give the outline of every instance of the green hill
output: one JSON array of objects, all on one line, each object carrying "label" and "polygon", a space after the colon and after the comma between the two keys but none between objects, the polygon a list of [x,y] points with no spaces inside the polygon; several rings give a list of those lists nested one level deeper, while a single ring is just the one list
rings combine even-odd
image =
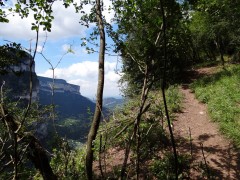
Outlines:
[{"label": "green hill", "polygon": [[[94,111],[95,107],[95,103],[94,103],[87,98],[79,94],[75,94],[68,92],[63,93],[55,92],[53,101],[56,107],[57,118],[56,119],[56,127],[58,132],[60,136],[65,137],[71,139],[84,141],[88,132],[89,128],[89,125],[91,121],[91,117]],[[39,96],[39,101],[41,105],[50,105],[51,103],[52,97],[50,92],[40,91]]]}]

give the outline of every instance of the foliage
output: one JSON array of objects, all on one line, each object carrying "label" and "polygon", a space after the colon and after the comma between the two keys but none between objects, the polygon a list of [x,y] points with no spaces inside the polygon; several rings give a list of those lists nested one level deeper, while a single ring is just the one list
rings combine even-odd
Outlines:
[{"label": "foliage", "polygon": [[[136,141],[132,142],[132,150],[130,161],[136,161],[137,155],[136,157],[137,150],[140,155],[139,157],[140,159],[142,170],[147,171],[149,165],[147,162],[155,157],[167,147],[171,144],[170,143],[168,135],[165,131],[165,115],[163,111],[163,106],[162,97],[158,90],[150,93],[146,104],[150,104],[150,106],[147,110],[142,116],[139,128],[140,134],[140,147],[139,152],[137,149],[138,146]],[[140,103],[137,95],[133,98],[129,99],[129,101],[121,107],[118,107],[113,113],[109,121],[102,124],[100,128],[98,137],[95,143],[95,158],[100,158],[98,152],[99,154],[100,142],[100,135],[102,138],[102,152],[104,146],[108,152],[108,149],[114,148],[125,149],[132,135],[134,124],[135,119],[138,112],[138,107]],[[170,86],[167,91],[168,104],[170,108],[170,112],[171,116],[177,111],[179,111],[181,107],[181,96],[179,93],[177,86]],[[129,164],[129,170],[134,168],[134,163]],[[134,172],[130,171],[132,177],[134,176]]]},{"label": "foliage", "polygon": [[8,0],[2,0],[4,1],[0,1],[0,8],[1,6],[0,11],[0,23],[8,23],[9,21],[7,18],[7,16],[4,8],[5,6],[4,2]]},{"label": "foliage", "polygon": [[[98,99],[96,109],[96,115],[92,124],[92,130],[89,135],[87,167],[91,179],[92,152],[95,151],[96,158],[101,147],[99,140],[95,140],[102,110],[102,94],[104,78],[104,53],[107,48],[105,41],[105,30],[113,39],[115,43],[115,52],[121,54],[123,67],[121,83],[126,85],[125,95],[132,98],[129,103],[118,109],[110,119],[101,126],[99,138],[102,134],[105,138],[104,144],[109,148],[113,147],[126,148],[129,143],[133,144],[131,150],[131,160],[137,162],[138,157],[142,165],[156,156],[160,150],[169,144],[167,134],[164,129],[166,117],[163,111],[162,97],[158,94],[158,89],[164,78],[166,70],[168,84],[174,82],[176,74],[196,63],[203,61],[210,63],[220,57],[224,65],[226,55],[231,56],[236,53],[239,59],[240,40],[239,36],[240,28],[240,5],[239,1],[219,0],[188,0],[184,1],[164,0],[131,0],[127,1],[117,0],[112,1],[115,14],[116,32],[111,24],[107,23],[101,12],[103,8],[103,1],[80,1],[79,5],[72,0],[67,0],[62,3],[66,7],[73,3],[76,12],[83,14],[80,19],[81,24],[89,27],[90,23],[97,23],[89,37],[83,37],[82,45],[86,45],[85,41],[90,42],[95,46],[100,46],[95,41],[100,40],[101,49],[100,64],[101,79],[99,83]],[[208,103],[209,112],[212,118],[220,123],[221,129],[240,146],[240,135],[238,131],[240,127],[239,118],[239,110],[240,96],[238,90],[240,69],[237,65],[210,77],[204,78],[194,83],[193,87],[197,95],[203,102]],[[1,120],[5,119],[11,115],[13,128],[9,130],[9,125],[5,126],[4,121],[1,121],[0,130],[2,151],[0,152],[1,164],[0,170],[10,163],[8,171],[15,172],[17,177],[18,169],[22,171],[21,177],[25,178],[25,174],[28,170],[29,165],[26,158],[21,159],[22,165],[18,165],[18,155],[22,158],[27,150],[29,141],[24,141],[29,133],[30,128],[34,129],[39,120],[46,118],[47,111],[39,112],[39,106],[29,102],[28,108],[23,110],[15,107],[11,103],[6,105],[5,101],[0,104],[9,110],[7,116],[2,113]],[[54,150],[54,156],[51,164],[60,179],[86,179],[85,173],[84,158],[86,154],[85,150],[72,151],[67,142],[62,142],[61,149]],[[34,19],[31,29],[37,32],[36,48],[31,62],[33,66],[38,40],[38,34],[41,25],[44,31],[51,31],[53,17],[52,6],[55,1],[38,0],[36,1],[17,1],[14,8],[9,11],[13,13],[17,13],[23,18],[28,17],[32,10]],[[0,47],[0,74],[6,73],[6,68],[11,69],[11,65],[18,64],[22,53],[22,48],[16,43]],[[166,154],[159,160],[155,160],[152,166],[152,171],[157,178],[170,180],[173,176],[169,170],[174,169],[172,155]],[[169,86],[167,93],[167,102],[171,115],[181,109],[181,96],[175,87]],[[83,118],[79,115],[58,123],[59,130],[62,125],[69,127],[69,131],[79,131],[75,126],[87,122],[84,120],[76,122],[75,118]],[[179,173],[185,172],[189,163],[187,158],[180,156],[179,163],[182,168]],[[0,22],[8,22],[5,8],[0,8]],[[24,83],[16,87],[16,94],[20,94],[21,89],[25,92],[28,88]],[[86,14],[82,7],[87,4],[93,5],[90,14]],[[162,12],[166,18],[166,35],[163,26]],[[13,175],[4,173],[1,178],[8,178]],[[68,96],[69,101],[75,102],[76,98]],[[74,106],[83,111],[88,111],[76,104]],[[88,52],[96,52],[93,48],[87,47]],[[4,7],[4,1],[0,1],[0,6]],[[69,105],[65,110],[67,111],[74,105]],[[147,94],[152,87],[154,92]],[[131,142],[133,135],[138,137]],[[29,86],[36,85],[36,80]],[[88,107],[93,112],[92,104]],[[15,148],[8,150],[11,145]],[[166,69],[163,62],[167,62]],[[24,77],[21,81],[28,81]],[[17,81],[10,78],[12,82]],[[141,99],[138,97],[142,93]],[[160,8],[162,3],[164,7]],[[32,78],[32,72],[29,77]]]},{"label": "foliage", "polygon": [[240,12],[239,14],[240,4],[238,1],[218,0],[214,0],[208,1],[204,0],[196,1],[189,1],[184,2],[189,2],[190,6],[190,10],[188,13],[190,14],[189,27],[191,31],[194,48],[196,52],[196,58],[204,60],[208,59],[212,61],[216,60],[216,55],[221,55],[221,60],[225,61],[223,55],[227,54],[231,56],[239,51],[239,36],[237,35],[239,32],[239,20]]},{"label": "foliage", "polygon": [[[15,179],[31,177],[33,165],[40,170],[43,177],[46,178],[54,178],[55,177],[48,162],[48,158],[39,141],[35,136],[38,132],[37,127],[42,123],[41,120],[47,120],[47,111],[46,109],[42,111],[39,105],[33,102],[34,100],[32,94],[38,85],[35,72],[32,72],[34,65],[34,57],[22,50],[21,44],[12,43],[1,46],[1,73],[6,73],[0,77],[3,82],[1,86],[1,100],[0,105],[1,111],[0,115],[1,119],[0,125],[1,133],[0,142],[1,150],[0,154],[1,158],[1,167],[0,172],[6,171],[6,173],[1,174],[1,178],[10,178]],[[23,63],[29,69],[21,71],[22,67],[16,73],[14,67],[21,66]],[[11,89],[10,94],[5,93],[5,88]],[[40,158],[41,153],[41,160]]]},{"label": "foliage", "polygon": [[[154,159],[151,166],[151,170],[155,177],[158,179],[173,180],[177,178],[175,178],[174,167],[174,157],[172,154],[168,153],[167,152],[161,160],[161,158],[157,159]],[[189,178],[190,168],[190,157],[186,155],[181,155],[179,156],[178,157],[178,163],[180,168],[178,174],[178,179],[184,179]]]},{"label": "foliage", "polygon": [[[23,179],[31,177],[35,173],[35,169],[33,169],[33,164],[27,156],[34,151],[29,147],[32,140],[30,137],[34,135],[39,136],[37,129],[41,124],[46,123],[49,111],[47,107],[40,107],[37,103],[33,103],[26,118],[26,122],[22,129],[18,132],[19,136],[18,142],[17,146],[14,141],[13,134],[9,128],[11,123],[7,126],[3,120],[0,121],[0,145],[1,149],[0,154],[1,161],[0,162],[0,179],[8,178],[7,179],[14,177],[13,171],[16,156],[19,158],[18,163],[19,163],[18,167],[18,171],[21,172],[18,177]],[[8,111],[7,117],[13,117],[16,124],[20,124],[20,120],[24,117],[23,108],[25,103],[22,103],[20,99],[18,102],[10,100],[6,97],[4,97],[4,109],[5,107]]]},{"label": "foliage", "polygon": [[85,147],[79,147],[75,150],[71,149],[66,141],[61,142],[61,148],[59,149],[54,149],[53,152],[54,156],[51,160],[51,165],[53,169],[55,174],[57,175],[59,180],[65,180],[86,179],[85,168],[85,161],[86,151]]},{"label": "foliage", "polygon": [[205,77],[198,80],[192,84],[192,88],[196,94],[197,98],[208,105],[208,111],[210,115],[213,120],[218,122],[222,131],[229,137],[239,146],[240,144],[240,135],[239,131],[240,125],[239,120],[240,114],[240,110],[239,106],[240,98],[239,88],[240,82],[240,65],[230,66],[226,69],[209,77]]},{"label": "foliage", "polygon": [[[131,96],[135,94],[139,94],[143,85],[143,80],[146,76],[149,82],[154,80],[153,87],[159,87],[159,80],[163,78],[164,51],[163,38],[163,20],[161,14],[160,1],[155,0],[153,1],[144,1],[136,0],[134,1],[114,1],[115,19],[118,24],[118,28],[117,31],[112,33],[113,40],[115,41],[116,47],[115,51],[121,54],[123,66],[122,69],[123,75],[120,82],[123,84],[127,83],[127,88],[123,90],[126,96]],[[166,32],[167,44],[167,50],[169,55],[167,61],[168,80],[175,79],[173,75],[191,64],[189,62],[191,58],[191,42],[189,38],[189,32],[185,27],[184,23],[181,22],[182,17],[179,4],[174,1],[164,1],[164,7],[166,14],[167,34]]]},{"label": "foliage", "polygon": [[166,92],[167,100],[168,107],[170,112],[175,113],[180,112],[181,108],[181,104],[183,97],[181,93],[179,91],[179,87],[175,85],[173,85],[169,87]]},{"label": "foliage", "polygon": [[36,1],[20,1],[18,0],[14,8],[12,8],[9,10],[13,12],[19,14],[21,18],[25,18],[28,17],[31,11],[33,12],[34,22],[32,22],[31,30],[33,30],[37,32],[39,31],[39,27],[42,26],[44,31],[46,31],[50,32],[51,30],[52,25],[52,21],[54,18],[52,15],[52,4],[55,2],[53,1],[40,0]]}]

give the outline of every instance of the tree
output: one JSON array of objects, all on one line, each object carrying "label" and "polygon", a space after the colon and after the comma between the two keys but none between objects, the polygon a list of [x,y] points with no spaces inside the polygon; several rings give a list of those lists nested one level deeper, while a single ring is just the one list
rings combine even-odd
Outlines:
[{"label": "tree", "polygon": [[[123,70],[124,74],[121,80],[123,83],[127,83],[127,88],[124,95],[131,97],[139,94],[140,98],[139,111],[134,122],[134,130],[126,148],[124,163],[122,167],[122,172],[121,177],[124,178],[128,156],[131,147],[131,143],[135,140],[137,142],[136,163],[136,174],[138,179],[139,171],[139,164],[140,134],[139,127],[142,115],[146,112],[150,105],[151,104],[145,104],[148,97],[148,93],[152,88],[156,89],[160,87],[161,83],[158,82],[162,80],[162,89],[164,98],[165,98],[164,90],[165,92],[167,78],[170,73],[186,67],[183,65],[181,68],[180,64],[184,64],[188,61],[187,55],[191,53],[186,48],[191,44],[186,41],[188,40],[185,29],[180,20],[182,18],[179,4],[174,1],[146,1],[137,0],[133,1],[114,1],[114,6],[116,14],[116,20],[118,24],[118,30],[113,37],[116,43],[116,51],[121,53],[123,64]],[[172,136],[172,141],[174,152],[176,159],[176,177],[177,175],[177,155],[173,135]],[[170,132],[172,133],[170,125],[169,116],[168,121]],[[167,105],[165,104],[167,116],[168,114]]]},{"label": "tree", "polygon": [[[12,179],[19,179],[21,176],[19,172],[22,166],[24,161],[29,160],[32,162],[36,169],[38,169],[42,175],[44,179],[55,179],[57,178],[54,174],[49,163],[48,155],[43,147],[36,137],[29,131],[28,127],[31,122],[27,121],[32,118],[32,113],[34,109],[32,103],[33,77],[33,71],[32,71],[35,61],[35,57],[37,50],[39,31],[39,27],[43,26],[44,31],[45,30],[51,31],[51,21],[53,17],[51,15],[52,11],[51,8],[52,2],[38,1],[39,2],[32,1],[28,2],[18,2],[15,4],[15,8],[9,10],[14,13],[18,13],[22,17],[27,17],[31,9],[34,13],[35,23],[32,23],[32,30],[36,31],[36,38],[34,50],[30,49],[28,53],[21,50],[21,46],[14,43],[12,44],[16,47],[12,48],[4,45],[2,49],[1,47],[1,52],[4,56],[2,56],[1,61],[5,62],[3,69],[7,68],[10,65],[15,65],[19,63],[19,58],[18,53],[23,54],[21,57],[26,58],[27,55],[29,68],[29,81],[25,83],[29,83],[29,97],[27,101],[27,105],[25,104],[21,106],[22,112],[19,112],[19,109],[11,109],[11,106],[5,101],[5,97],[3,93],[4,87],[4,82],[1,86],[1,101],[0,106],[1,128],[5,127],[6,131],[5,131],[0,135],[3,135],[3,139],[1,142],[1,155],[2,165],[1,172],[6,168],[10,171],[9,176],[12,176]],[[2,22],[7,22],[7,20],[2,18],[6,18],[2,13],[2,9],[0,12]],[[12,57],[5,56],[12,53],[13,55]],[[16,61],[12,62],[12,58],[13,57],[17,57],[13,59]],[[16,106],[20,102],[16,102]],[[1,3],[2,6],[2,0]]]},{"label": "tree", "polygon": [[[144,67],[147,63],[149,67],[149,76],[155,76],[155,80],[154,87],[160,87],[160,83],[157,83],[162,77],[164,63],[163,62],[163,30],[161,13],[159,1],[139,1],[114,1],[114,6],[116,14],[116,21],[118,25],[118,29],[113,38],[116,44],[116,50],[121,54],[123,63],[123,76],[121,80],[122,84],[127,83],[128,85],[124,92],[128,95],[139,93],[143,84],[144,72]],[[166,36],[168,40],[168,46],[167,50],[170,55],[167,65],[167,72],[169,78],[174,79],[175,75],[176,74],[185,68],[191,66],[192,56],[192,43],[190,33],[187,29],[181,12],[180,5],[174,1],[163,1],[164,8],[166,13],[166,23],[167,29]]]},{"label": "tree", "polygon": [[[101,117],[102,109],[102,101],[104,82],[104,66],[105,44],[105,40],[104,19],[102,16],[102,3],[100,0],[96,0],[95,4],[90,2],[84,1],[78,5],[70,0],[63,3],[66,8],[71,4],[74,5],[77,12],[82,9],[84,4],[90,4],[95,5],[90,15],[86,15],[81,17],[82,21],[88,25],[89,21],[92,22],[97,22],[98,30],[96,27],[95,29],[94,35],[100,33],[100,41],[99,64],[99,82],[97,94],[97,99],[96,108],[91,128],[89,134],[88,142],[87,159],[86,163],[88,178],[91,179],[92,177],[92,172],[93,150],[93,143],[96,136]],[[38,35],[40,26],[43,26],[43,31],[51,31],[51,22],[54,17],[52,15],[52,6],[55,1],[49,1],[42,0],[38,1],[32,1],[26,2],[19,1],[15,5],[15,9],[11,9],[11,11],[19,14],[23,18],[28,16],[30,11],[34,11],[34,18],[35,22],[32,23],[32,30],[36,31],[36,42],[32,60],[30,64],[32,65],[34,63],[34,59],[36,54],[36,50],[38,42]],[[17,133],[23,128],[26,120],[28,116],[29,111],[31,107],[31,97],[26,110],[23,120],[21,121],[20,125],[17,129]],[[32,93],[31,89],[32,85],[32,73],[30,76],[30,98]],[[5,16],[4,12],[1,11],[1,18]],[[82,10],[81,13],[85,13]]]},{"label": "tree", "polygon": [[[5,13],[4,9],[1,8],[0,11],[0,22],[2,23],[6,23],[10,21],[7,19],[6,11]],[[2,1],[0,1],[0,7],[4,7],[6,5],[4,3],[6,0]]]},{"label": "tree", "polygon": [[88,136],[87,145],[86,164],[86,168],[87,176],[89,180],[92,179],[92,167],[93,159],[94,145],[94,141],[96,137],[100,122],[101,118],[102,108],[103,90],[104,86],[104,61],[106,45],[105,35],[104,24],[102,13],[102,5],[100,0],[96,0],[95,3],[95,12],[97,23],[98,29],[100,36],[99,58],[98,81],[96,105],[94,115],[91,126]]},{"label": "tree", "polygon": [[222,65],[224,65],[225,60],[224,57],[225,53],[230,55],[237,51],[239,45],[239,41],[237,35],[239,28],[239,24],[238,22],[240,3],[236,1],[224,1],[216,0],[208,1],[202,0],[200,1],[188,1],[190,5],[191,10],[190,29],[191,30],[195,48],[200,50],[199,54],[206,54],[209,59],[215,59],[215,54],[219,54]]}]

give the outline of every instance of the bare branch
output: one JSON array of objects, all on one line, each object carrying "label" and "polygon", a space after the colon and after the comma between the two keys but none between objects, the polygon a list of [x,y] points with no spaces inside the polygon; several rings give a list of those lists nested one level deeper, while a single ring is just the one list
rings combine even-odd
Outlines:
[{"label": "bare branch", "polygon": [[138,66],[140,71],[144,74],[143,67],[138,61],[139,60],[136,60],[130,52],[126,53],[131,57],[134,62],[137,63]]}]

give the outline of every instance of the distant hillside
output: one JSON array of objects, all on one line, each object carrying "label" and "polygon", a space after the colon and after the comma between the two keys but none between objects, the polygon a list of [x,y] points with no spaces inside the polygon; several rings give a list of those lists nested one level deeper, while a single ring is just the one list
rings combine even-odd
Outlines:
[{"label": "distant hillside", "polygon": [[[13,101],[20,101],[26,103],[26,100],[29,99],[30,76],[30,64],[32,63],[32,59],[31,55],[26,52],[22,50],[12,48],[4,46],[0,46],[1,55],[0,60],[1,58],[0,69],[0,83],[4,85],[4,93],[8,92],[6,91],[11,91],[7,95],[7,97]],[[38,97],[38,90],[39,82],[37,76],[35,72],[35,64],[33,61],[32,70],[31,68],[32,74],[32,79],[33,83],[32,88],[32,101],[36,101]]]},{"label": "distant hillside", "polygon": [[111,110],[117,107],[118,106],[122,106],[124,104],[125,100],[121,98],[122,99],[112,98],[114,97],[110,97],[108,98],[104,98],[103,101],[103,106],[109,109],[110,110]]},{"label": "distant hillside", "polygon": [[[56,123],[56,127],[58,132],[60,136],[75,140],[79,140],[83,143],[86,139],[86,137],[90,127],[90,125],[95,108],[95,103],[85,97],[81,95],[79,86],[67,83],[65,80],[59,79],[55,79],[54,88],[54,97],[53,102],[56,107],[57,118]],[[42,105],[50,105],[52,101],[52,87],[53,87],[51,78],[42,77],[38,77],[39,81],[39,103]],[[104,108],[104,113],[106,113],[108,109]]]},{"label": "distant hillside", "polygon": [[[55,111],[57,114],[56,120],[55,122],[57,131],[60,136],[79,141],[84,142],[90,127],[91,122],[95,107],[95,103],[80,94],[80,86],[67,83],[64,79],[55,79],[53,84],[52,78],[41,77],[37,76],[35,72],[35,65],[34,63],[31,70],[33,77],[33,85],[32,102],[39,102],[40,105],[52,105],[52,90],[54,87],[54,97],[53,102],[56,107]],[[29,92],[30,70],[29,65],[32,60],[31,55],[24,51],[19,51],[23,55],[19,57],[15,55],[18,51],[12,49],[6,55],[6,59],[12,55],[17,62],[11,63],[7,63],[7,65],[0,65],[0,78],[1,84],[4,84],[3,90],[10,102],[18,101],[17,105],[21,108],[25,107],[28,101],[29,97]],[[46,119],[44,116],[45,121],[37,121],[40,119],[36,119],[36,123],[32,126],[34,126],[37,137],[45,142],[50,141],[53,130],[53,125],[52,121],[49,121],[49,117],[45,113]],[[104,107],[103,111],[105,114],[108,110]],[[1,57],[2,59],[5,57]]]},{"label": "distant hillside", "polygon": [[[57,119],[56,123],[57,127],[57,130],[60,135],[60,136],[65,137],[71,139],[84,141],[88,132],[89,128],[89,125],[91,121],[91,116],[94,111],[95,105],[96,104],[79,94],[75,94],[70,92],[60,93],[61,92],[57,92],[55,93],[54,94],[54,99],[53,101],[56,106]],[[52,96],[50,92],[42,91],[40,88],[39,96],[39,100],[40,104],[45,105],[50,105]]]},{"label": "distant hillside", "polygon": [[65,80],[61,79],[54,79],[54,86],[53,84],[53,79],[51,78],[44,77],[38,76],[39,81],[40,85],[40,89],[43,91],[52,93],[52,88],[54,87],[54,92],[59,92],[61,93],[68,92],[76,94],[80,94],[80,86],[67,83]]}]

